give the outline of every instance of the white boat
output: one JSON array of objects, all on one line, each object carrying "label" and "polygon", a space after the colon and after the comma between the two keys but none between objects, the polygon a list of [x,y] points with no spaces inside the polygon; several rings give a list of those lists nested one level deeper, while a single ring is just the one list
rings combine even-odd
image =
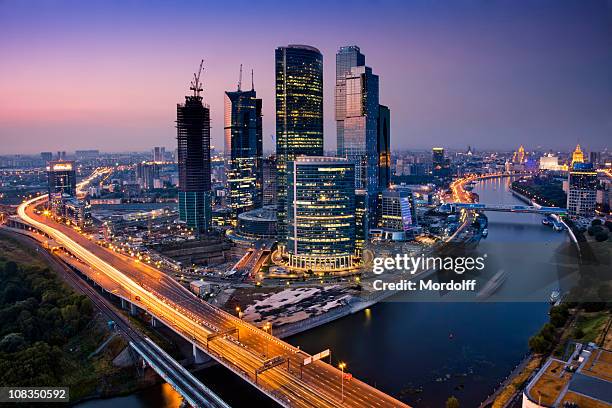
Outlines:
[{"label": "white boat", "polygon": [[504,270],[500,270],[492,277],[478,293],[476,297],[480,299],[485,299],[489,297],[495,293],[503,283],[506,279],[507,275]]}]

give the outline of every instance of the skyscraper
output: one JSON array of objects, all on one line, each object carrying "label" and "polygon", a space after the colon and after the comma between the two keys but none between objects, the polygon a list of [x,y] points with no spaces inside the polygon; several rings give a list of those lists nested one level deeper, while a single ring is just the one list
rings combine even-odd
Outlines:
[{"label": "skyscraper", "polygon": [[338,271],[350,269],[354,266],[355,244],[355,206],[354,165],[346,159],[331,157],[313,157],[301,156],[288,163],[287,172],[288,193],[287,198],[287,243],[285,256],[291,268],[316,271]]},{"label": "skyscraper", "polygon": [[263,191],[263,167],[262,116],[262,99],[257,99],[253,84],[250,91],[241,91],[241,81],[239,81],[237,91],[231,92],[225,92],[225,152],[227,163],[227,181],[229,186],[230,206],[232,213],[232,223],[236,224],[238,214],[261,206]]},{"label": "skyscraper", "polygon": [[287,163],[300,155],[315,156],[323,156],[323,57],[319,50],[313,47],[305,45],[290,45],[285,47],[278,47],[275,52],[276,94],[276,135],[277,181],[278,230],[280,240],[284,241],[286,237],[286,219],[287,185],[286,173]]},{"label": "skyscraper", "polygon": [[[378,189],[378,167],[379,155],[377,150],[378,146],[378,116],[379,112],[378,87],[378,76],[373,74],[371,68],[364,66],[352,67],[350,71],[345,77],[346,85],[346,104],[345,117],[343,122],[344,144],[344,156],[355,164],[355,188],[367,190],[368,198],[368,208],[371,214],[375,214]],[[369,223],[376,221],[373,216]]]},{"label": "skyscraper", "polygon": [[61,203],[64,196],[76,198],[76,169],[74,161],[50,161],[47,166],[48,186],[48,197],[51,207],[55,208]]},{"label": "skyscraper", "polygon": [[161,147],[157,146],[153,148],[152,153],[153,156],[152,159],[155,162],[161,162],[165,161],[165,147]]},{"label": "skyscraper", "polygon": [[210,111],[208,106],[203,104],[203,99],[200,94],[202,90],[200,79],[202,67],[202,62],[198,74],[194,74],[194,79],[191,84],[192,95],[185,96],[185,104],[177,104],[177,126],[179,185],[179,219],[201,234],[211,228],[211,168],[210,145]]},{"label": "skyscraper", "polygon": [[390,111],[388,107],[383,105],[379,105],[378,118],[378,133],[377,142],[378,164],[378,185],[381,190],[388,188],[390,186],[391,176],[391,163],[390,140]]},{"label": "skyscraper", "polygon": [[591,217],[595,215],[596,198],[598,181],[597,177],[597,173],[594,169],[592,163],[575,162],[568,175],[568,185],[569,189],[567,197],[567,206],[568,214],[572,217]]},{"label": "skyscraper", "polygon": [[337,125],[337,155],[340,157],[345,157],[344,148],[344,120],[346,116],[346,80],[345,76],[350,73],[351,68],[365,65],[365,56],[360,51],[359,47],[355,46],[341,46],[336,56],[336,74],[335,97],[335,117]]},{"label": "skyscraper", "polygon": [[275,205],[277,201],[277,161],[275,155],[271,155],[263,160],[263,205]]}]

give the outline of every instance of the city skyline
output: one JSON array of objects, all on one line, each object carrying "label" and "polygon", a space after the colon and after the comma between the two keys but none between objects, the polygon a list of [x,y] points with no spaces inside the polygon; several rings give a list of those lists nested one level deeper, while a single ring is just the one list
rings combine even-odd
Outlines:
[{"label": "city skyline", "polygon": [[[608,110],[612,100],[608,73],[612,64],[608,2],[523,2],[519,5],[503,5],[486,2],[459,2],[452,5],[431,5],[421,2],[408,6],[388,2],[373,11],[373,20],[364,6],[345,10],[337,4],[320,4],[311,11],[302,3],[291,10],[301,17],[295,18],[266,1],[235,17],[237,34],[221,45],[209,40],[223,32],[223,20],[230,15],[215,6],[198,9],[190,16],[184,16],[191,9],[152,4],[147,13],[135,15],[137,8],[104,3],[86,5],[64,3],[51,7],[43,4],[33,10],[16,3],[1,5],[6,35],[0,42],[7,58],[0,70],[0,133],[3,139],[13,141],[0,154],[36,153],[42,150],[98,148],[109,151],[145,150],[154,145],[174,146],[174,103],[184,95],[188,79],[201,56],[205,58],[204,101],[211,106],[212,143],[220,151],[223,145],[223,91],[235,88],[239,63],[255,70],[255,84],[263,101],[264,150],[274,149],[270,135],[274,133],[274,48],[286,44],[301,43],[320,48],[324,61],[324,130],[326,151],[335,150],[336,130],[334,111],[335,54],[341,46],[356,45],[368,56],[368,64],[374,66],[381,82],[381,99],[393,111],[392,150],[425,149],[435,144],[451,148],[513,148],[520,143],[565,150],[579,142],[589,150],[602,150],[612,128]],[[234,40],[272,20],[279,20],[277,27],[258,34],[252,47]],[[173,41],[185,32],[196,38],[196,46]],[[22,31],[26,16],[33,28],[26,35]],[[190,24],[200,12],[204,16],[202,24]],[[336,18],[346,12],[346,19]],[[108,23],[112,17],[113,31]]]}]

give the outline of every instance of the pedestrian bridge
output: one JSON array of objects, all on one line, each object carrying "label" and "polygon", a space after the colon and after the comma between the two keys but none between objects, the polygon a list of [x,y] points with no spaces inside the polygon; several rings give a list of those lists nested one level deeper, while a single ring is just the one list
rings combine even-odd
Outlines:
[{"label": "pedestrian bridge", "polygon": [[494,204],[472,203],[467,203],[458,202],[449,204],[456,209],[461,209],[485,211],[511,212],[520,213],[533,213],[546,215],[550,214],[561,215],[567,215],[567,210],[562,208],[556,207],[533,206],[523,205],[500,205]]}]

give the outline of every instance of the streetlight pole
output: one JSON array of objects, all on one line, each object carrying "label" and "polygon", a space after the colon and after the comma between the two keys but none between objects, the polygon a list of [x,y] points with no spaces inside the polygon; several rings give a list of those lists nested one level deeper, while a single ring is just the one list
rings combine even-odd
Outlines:
[{"label": "streetlight pole", "polygon": [[343,362],[340,362],[338,366],[341,370],[341,403],[345,402],[344,401],[344,378],[344,370],[346,366],[347,365]]}]

